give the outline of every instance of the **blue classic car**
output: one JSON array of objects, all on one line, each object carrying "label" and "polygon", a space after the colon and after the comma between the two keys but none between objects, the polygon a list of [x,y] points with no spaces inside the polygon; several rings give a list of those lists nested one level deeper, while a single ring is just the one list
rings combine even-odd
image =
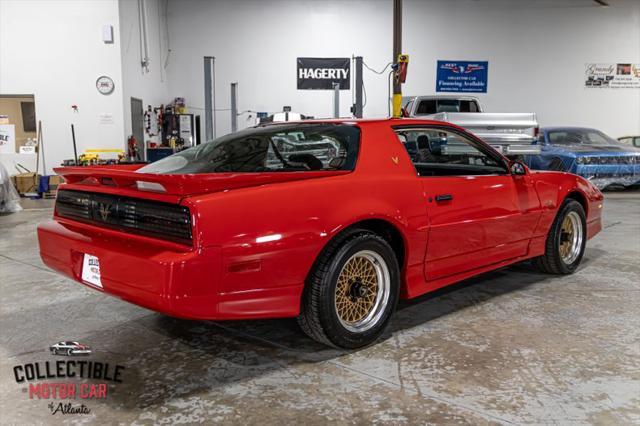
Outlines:
[{"label": "blue classic car", "polygon": [[617,185],[628,186],[640,184],[640,149],[632,146],[623,144],[599,131],[591,128],[567,127],[541,128],[538,141],[541,146],[541,154],[525,156],[525,160],[530,169],[544,170],[565,171],[585,177],[601,189],[611,185]]}]

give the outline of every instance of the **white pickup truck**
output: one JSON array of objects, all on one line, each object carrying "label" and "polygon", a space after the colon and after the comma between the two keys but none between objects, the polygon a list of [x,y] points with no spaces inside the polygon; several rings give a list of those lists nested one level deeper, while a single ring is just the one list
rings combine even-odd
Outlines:
[{"label": "white pickup truck", "polygon": [[417,96],[403,98],[404,116],[422,118],[453,123],[468,130],[504,154],[509,156],[534,155],[540,153],[540,145],[533,143],[537,140],[539,126],[535,113],[487,113],[483,111],[478,99],[470,96]]}]

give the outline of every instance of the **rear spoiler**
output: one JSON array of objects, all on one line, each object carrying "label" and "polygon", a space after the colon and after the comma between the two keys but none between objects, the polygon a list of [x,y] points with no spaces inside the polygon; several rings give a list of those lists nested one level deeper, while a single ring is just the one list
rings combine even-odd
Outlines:
[{"label": "rear spoiler", "polygon": [[70,184],[96,186],[117,187],[142,191],[183,196],[256,186],[265,184],[332,176],[350,173],[350,171],[301,171],[289,172],[225,173],[183,174],[161,174],[139,173],[135,171],[142,165],[123,165],[118,166],[62,167],[53,169],[56,173],[64,177],[65,181]]}]

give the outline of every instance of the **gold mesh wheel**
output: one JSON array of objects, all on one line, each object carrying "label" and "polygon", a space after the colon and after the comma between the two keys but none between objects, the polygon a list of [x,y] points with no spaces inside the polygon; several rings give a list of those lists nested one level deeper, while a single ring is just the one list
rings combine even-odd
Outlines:
[{"label": "gold mesh wheel", "polygon": [[362,332],[374,326],[383,314],[389,298],[390,288],[390,278],[388,266],[384,260],[378,253],[367,250],[363,250],[351,256],[344,265],[338,277],[335,292],[335,305],[336,313],[342,325],[350,331],[357,332]]},{"label": "gold mesh wheel", "polygon": [[560,232],[559,253],[562,260],[565,264],[569,265],[573,263],[579,255],[582,247],[583,235],[582,221],[579,215],[576,212],[572,211],[565,216],[562,223]]}]

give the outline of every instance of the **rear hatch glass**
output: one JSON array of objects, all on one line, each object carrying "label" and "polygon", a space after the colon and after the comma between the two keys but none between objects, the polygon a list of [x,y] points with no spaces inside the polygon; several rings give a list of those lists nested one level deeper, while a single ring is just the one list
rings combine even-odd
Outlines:
[{"label": "rear hatch glass", "polygon": [[180,152],[138,169],[138,173],[167,174],[236,173],[352,170],[355,166],[359,146],[360,130],[356,126],[344,124],[320,123],[297,123],[295,124],[269,125],[240,131]]},{"label": "rear hatch glass", "polygon": [[420,101],[416,113],[418,115],[428,115],[445,112],[480,112],[479,108],[477,104],[474,100],[444,99],[428,99]]}]

